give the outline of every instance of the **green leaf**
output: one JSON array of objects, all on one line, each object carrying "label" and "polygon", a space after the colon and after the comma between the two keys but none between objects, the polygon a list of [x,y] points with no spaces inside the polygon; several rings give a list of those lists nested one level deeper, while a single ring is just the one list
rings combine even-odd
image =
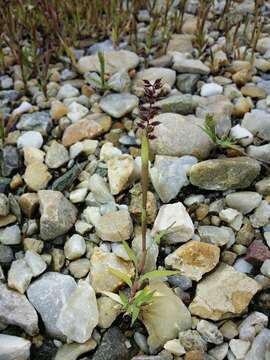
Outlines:
[{"label": "green leaf", "polygon": [[133,306],[132,310],[132,314],[131,325],[133,325],[137,319],[139,315],[140,311],[140,308],[139,308],[135,306]]},{"label": "green leaf", "polygon": [[132,262],[136,265],[137,265],[137,258],[135,253],[131,247],[130,249],[130,247],[126,241],[124,240],[123,239],[123,244],[124,248],[128,255],[128,256]]},{"label": "green leaf", "polygon": [[175,275],[179,273],[179,271],[167,270],[153,270],[155,271],[148,272],[141,276],[140,281],[141,282],[142,282],[147,279],[149,280],[150,279],[158,277],[165,277]]},{"label": "green leaf", "polygon": [[148,304],[151,302],[152,302],[155,291],[156,290],[152,291],[148,290],[145,288],[141,290],[137,292],[137,293],[135,296],[134,303],[139,307],[143,305]]},{"label": "green leaf", "polygon": [[119,296],[124,306],[126,307],[129,303],[127,296],[122,292],[120,290],[119,295]]},{"label": "green leaf", "polygon": [[102,295],[103,294],[110,298],[118,303],[122,304],[120,305],[125,305],[122,300],[121,298],[122,297],[112,292],[108,291],[102,291]]},{"label": "green leaf", "polygon": [[109,268],[109,271],[115,276],[126,283],[131,289],[132,286],[132,282],[129,276],[122,272],[118,270],[113,268]]}]

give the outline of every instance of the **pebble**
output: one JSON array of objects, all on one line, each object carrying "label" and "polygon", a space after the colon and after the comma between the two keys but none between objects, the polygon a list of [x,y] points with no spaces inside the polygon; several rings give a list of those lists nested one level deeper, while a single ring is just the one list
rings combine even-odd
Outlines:
[{"label": "pebble", "polygon": [[65,344],[59,348],[55,357],[55,360],[77,360],[77,358],[81,355],[85,353],[87,353],[94,349],[97,345],[96,341],[92,339],[91,339],[82,344],[75,343],[69,344]]},{"label": "pebble", "polygon": [[56,325],[64,335],[66,335],[68,339],[80,343],[84,343],[91,338],[92,333],[94,329],[98,323],[98,310],[95,292],[91,286],[87,281],[80,280],[77,287],[64,304],[60,312],[57,320]]},{"label": "pebble", "polygon": [[20,119],[16,126],[18,130],[31,131],[35,131],[40,132],[41,135],[47,135],[52,126],[52,121],[49,112],[45,111],[38,111],[31,113],[27,114],[23,114]]},{"label": "pebble", "polygon": [[64,84],[59,90],[57,95],[57,99],[61,101],[62,100],[67,99],[65,98],[70,98],[79,96],[79,90],[74,87],[73,86],[69,84]]},{"label": "pebble", "polygon": [[223,336],[216,325],[208,321],[204,320],[200,320],[198,323],[196,328],[206,342],[211,343],[217,345],[219,345],[223,343]]},{"label": "pebble", "polygon": [[0,359],[7,360],[13,360],[17,359],[24,360],[28,360],[30,356],[30,352],[31,342],[21,337],[13,336],[12,335],[0,334]]},{"label": "pebble", "polygon": [[181,242],[185,242],[191,239],[194,233],[194,226],[192,221],[184,206],[181,202],[177,202],[172,204],[162,205],[159,210],[158,214],[155,220],[153,228],[151,233],[153,237],[157,235],[160,231],[165,231],[164,239],[168,244],[172,244]]},{"label": "pebble", "polygon": [[90,267],[90,261],[87,259],[83,258],[71,262],[69,266],[69,270],[73,277],[78,278],[78,279],[83,278],[89,273]]},{"label": "pebble", "polygon": [[84,106],[76,102],[72,102],[68,107],[68,111],[67,116],[71,121],[73,123],[75,123],[86,116],[87,115],[89,110]]},{"label": "pebble", "polygon": [[86,244],[84,239],[81,235],[75,234],[73,234],[66,242],[64,246],[64,249],[65,257],[70,260],[74,260],[79,258],[85,254],[86,250]]},{"label": "pebble", "polygon": [[[257,282],[246,275],[238,272],[232,267],[223,263],[221,263],[215,271],[205,277],[197,286],[195,297],[189,307],[191,314],[205,319],[218,320],[226,318],[229,316],[240,314],[246,309],[253,296],[260,290],[260,286]],[[241,296],[244,292],[245,296]]]},{"label": "pebble", "polygon": [[80,188],[75,190],[74,190],[71,192],[70,193],[69,198],[72,203],[77,204],[75,203],[80,203],[84,202],[85,199],[87,195],[88,191],[88,189],[86,188]]},{"label": "pebble", "polygon": [[185,354],[186,352],[184,348],[180,343],[178,339],[173,339],[175,340],[170,340],[165,343],[164,348],[164,349],[168,351],[172,354],[176,356],[180,356]]},{"label": "pebble", "polygon": [[69,161],[69,157],[68,150],[61,144],[54,140],[48,149],[46,155],[45,162],[49,169],[56,169],[62,166],[68,162]]},{"label": "pebble", "polygon": [[102,98],[99,105],[102,110],[109,115],[115,118],[120,118],[125,115],[129,113],[137,106],[138,106],[139,101],[137,97],[128,93],[123,93],[119,94],[111,94],[106,96]]},{"label": "pebble", "polygon": [[241,126],[246,129],[250,131],[254,136],[257,136],[262,139],[265,140],[269,141],[270,139],[270,114],[265,111],[256,109],[255,109],[250,112],[251,113],[246,113],[242,121]]},{"label": "pebble", "polygon": [[31,191],[32,190],[37,191],[41,190],[46,189],[49,182],[52,178],[52,176],[48,170],[47,166],[39,161],[32,161],[26,168],[25,172],[23,176],[25,182]]},{"label": "pebble", "polygon": [[19,293],[24,294],[30,284],[33,274],[31,269],[28,265],[25,259],[20,259],[12,262],[11,266],[8,273],[8,286],[12,289],[17,290]]},{"label": "pebble", "polygon": [[210,83],[208,84],[204,84],[202,87],[200,92],[201,96],[206,97],[211,96],[218,95],[222,94],[223,90],[223,87],[221,85],[214,83]]},{"label": "pebble", "polygon": [[20,229],[18,225],[12,225],[0,230],[0,243],[4,244],[5,245],[13,245],[20,244],[21,242],[21,233]]},{"label": "pebble", "polygon": [[217,246],[200,242],[198,241],[192,240],[187,243],[181,246],[176,250],[165,258],[165,265],[173,268],[180,271],[180,274],[185,276],[195,281],[199,281],[204,274],[212,270],[218,263],[220,254],[220,250]]},{"label": "pebble", "polygon": [[[256,160],[245,157],[232,158],[216,159],[204,161],[192,166],[190,173],[190,183],[202,189],[222,191],[232,189],[241,189],[249,187],[259,174],[260,172],[260,165]],[[230,176],[227,175],[230,170]]]},{"label": "pebble", "polygon": [[249,213],[253,210],[258,207],[262,199],[261,195],[255,192],[247,191],[241,191],[243,192],[238,192],[232,193],[227,195],[225,199],[227,205],[231,208],[233,208],[239,211],[243,214],[245,214]]},{"label": "pebble", "polygon": [[28,131],[24,133],[18,138],[17,143],[18,148],[20,148],[24,149],[28,147],[31,147],[39,149],[42,147],[43,143],[43,138],[39,131]]},{"label": "pebble", "polygon": [[97,293],[102,293],[102,291],[115,291],[119,288],[124,284],[120,279],[115,277],[111,272],[110,274],[109,268],[113,268],[122,272],[131,277],[134,275],[134,268],[132,262],[127,262],[119,258],[115,254],[103,251],[99,248],[97,246],[94,250],[90,260],[91,264],[90,268],[91,280],[91,284],[94,289]]},{"label": "pebble", "polygon": [[266,327],[268,323],[268,318],[265,314],[255,311],[257,312],[250,313],[241,323],[239,327],[239,338],[243,340],[246,340],[252,342],[255,338],[257,331],[255,330]]},{"label": "pebble", "polygon": [[[112,324],[115,320],[119,314],[121,314],[122,310],[122,306],[118,303],[110,298],[106,296],[102,296],[97,299],[98,308],[99,312],[99,319],[98,326],[104,329],[110,328]],[[134,337],[134,339],[136,334],[135,332]],[[143,336],[142,334],[143,338],[146,338]],[[136,344],[137,342],[135,338]]]},{"label": "pebble", "polygon": [[0,193],[0,216],[7,216],[9,214],[10,208],[8,199],[6,195],[2,193]]},{"label": "pebble", "polygon": [[97,234],[101,239],[105,241],[118,242],[129,239],[131,235],[133,230],[133,226],[131,218],[129,212],[125,210],[110,212],[100,217],[95,225]]},{"label": "pebble", "polygon": [[47,272],[32,283],[27,290],[27,295],[29,300],[35,308],[41,317],[48,333],[54,338],[65,339],[63,334],[56,324],[59,315],[63,306],[68,300],[77,287],[75,280],[70,276],[54,272]]},{"label": "pebble", "polygon": [[38,276],[44,272],[46,270],[47,266],[46,262],[43,259],[40,255],[35,252],[31,250],[27,250],[25,254],[25,258],[24,258],[26,263],[31,270],[32,273],[34,277]]},{"label": "pebble", "polygon": [[267,260],[264,260],[263,264],[260,269],[261,273],[269,278],[270,278],[270,259],[265,259]]},{"label": "pebble", "polygon": [[[188,310],[179,297],[177,297],[174,293],[165,283],[158,281],[150,283],[149,290],[158,292],[162,296],[154,296],[153,302],[150,304],[145,306],[142,311],[142,320],[148,332],[149,336],[147,342],[151,353],[152,353],[162,346],[168,341],[176,338],[180,332],[187,330],[191,327],[191,317]],[[160,326],[161,322],[163,326]]]},{"label": "pebble", "polygon": [[187,174],[192,165],[197,164],[197,158],[190,156],[184,156],[179,158],[175,157],[176,158],[165,156],[157,155],[155,158],[154,168],[153,166],[150,170],[150,175],[152,183],[162,202],[167,203],[176,197],[183,186],[189,185]]},{"label": "pebble", "polygon": [[47,190],[42,190],[38,192],[40,204],[40,210],[41,214],[40,223],[40,235],[43,240],[48,240],[55,239],[56,237],[64,234],[72,227],[76,220],[77,214],[77,210],[72,203],[67,200],[61,193],[57,191]]},{"label": "pebble", "polygon": [[[0,305],[1,321],[8,325],[14,325],[19,327],[25,331],[31,336],[37,335],[39,331],[38,322],[38,317],[36,312],[34,308],[30,303],[26,297],[26,296],[21,294],[16,291],[9,289],[6,284],[0,282]],[[1,347],[0,345],[0,359],[1,357]]]},{"label": "pebble", "polygon": [[239,339],[233,339],[229,342],[229,346],[236,359],[244,359],[247,352],[250,347],[250,342]]}]

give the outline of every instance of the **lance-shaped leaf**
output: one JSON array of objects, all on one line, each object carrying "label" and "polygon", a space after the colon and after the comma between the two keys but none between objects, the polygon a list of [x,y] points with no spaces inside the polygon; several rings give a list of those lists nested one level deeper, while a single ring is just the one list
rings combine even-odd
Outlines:
[{"label": "lance-shaped leaf", "polygon": [[109,291],[102,291],[102,295],[103,294],[108,297],[120,304],[124,306],[125,305],[122,300],[121,297],[120,295],[119,297],[119,295]]},{"label": "lance-shaped leaf", "polygon": [[124,239],[123,244],[124,248],[127,253],[130,260],[136,265],[137,265],[137,258],[135,252],[130,247],[126,241]]},{"label": "lance-shaped leaf", "polygon": [[132,286],[132,282],[129,276],[122,272],[118,270],[113,268],[109,268],[109,271],[115,276],[119,279],[124,282],[131,288]]},{"label": "lance-shaped leaf", "polygon": [[141,282],[148,279],[149,280],[154,279],[152,278],[162,277],[166,277],[178,274],[179,272],[180,271],[166,270],[153,270],[155,271],[148,272],[141,276],[140,281]]}]

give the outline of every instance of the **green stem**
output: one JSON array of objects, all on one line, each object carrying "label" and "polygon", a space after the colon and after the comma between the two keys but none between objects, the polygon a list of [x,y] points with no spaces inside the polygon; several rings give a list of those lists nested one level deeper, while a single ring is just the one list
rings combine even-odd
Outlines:
[{"label": "green stem", "polygon": [[147,196],[149,180],[149,172],[148,168],[149,160],[149,139],[145,130],[142,137],[141,152],[141,176],[142,198],[142,211],[141,216],[142,238],[142,254],[140,263],[139,268],[139,274],[143,273],[145,265],[146,258],[147,252],[146,245],[147,223]]}]

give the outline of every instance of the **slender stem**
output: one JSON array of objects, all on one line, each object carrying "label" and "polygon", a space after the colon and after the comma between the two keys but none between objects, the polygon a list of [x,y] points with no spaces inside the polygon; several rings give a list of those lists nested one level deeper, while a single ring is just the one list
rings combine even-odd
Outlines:
[{"label": "slender stem", "polygon": [[146,259],[147,251],[146,245],[147,223],[147,197],[149,178],[149,172],[148,168],[149,158],[149,142],[146,129],[144,130],[142,138],[141,153],[141,159],[142,163],[141,176],[142,198],[142,211],[141,216],[142,238],[142,253],[141,260],[139,266],[139,274],[143,273]]}]

